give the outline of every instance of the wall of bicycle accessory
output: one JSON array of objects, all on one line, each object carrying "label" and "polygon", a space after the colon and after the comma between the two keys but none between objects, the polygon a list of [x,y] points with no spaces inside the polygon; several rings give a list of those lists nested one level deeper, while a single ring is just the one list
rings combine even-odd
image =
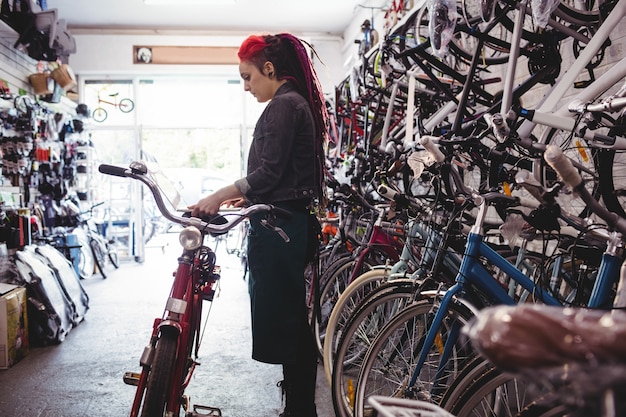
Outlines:
[{"label": "wall of bicycle accessory", "polygon": [[88,143],[88,139],[83,132],[81,118],[75,111],[76,104],[65,97],[58,103],[47,102],[35,97],[32,87],[29,82],[29,75],[36,72],[39,62],[13,48],[15,33],[5,30],[0,37],[0,82],[2,87],[0,97],[0,190],[3,199],[0,207],[2,211],[12,210],[46,198],[58,201],[69,192],[74,191],[78,183],[77,147]]},{"label": "wall of bicycle accessory", "polygon": [[10,89],[14,91],[21,89],[28,92],[31,88],[28,82],[28,75],[34,72],[37,63],[32,59],[13,48],[13,41],[8,37],[0,33],[0,60],[2,64],[0,67],[0,79],[5,81]]}]

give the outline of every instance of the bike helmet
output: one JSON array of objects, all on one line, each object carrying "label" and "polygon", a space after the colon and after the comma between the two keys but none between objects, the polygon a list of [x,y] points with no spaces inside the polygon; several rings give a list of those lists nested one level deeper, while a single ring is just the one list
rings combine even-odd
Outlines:
[{"label": "bike helmet", "polygon": [[75,110],[77,115],[83,116],[87,118],[91,117],[90,116],[90,111],[87,105],[83,103],[79,103],[81,104],[78,104]]}]

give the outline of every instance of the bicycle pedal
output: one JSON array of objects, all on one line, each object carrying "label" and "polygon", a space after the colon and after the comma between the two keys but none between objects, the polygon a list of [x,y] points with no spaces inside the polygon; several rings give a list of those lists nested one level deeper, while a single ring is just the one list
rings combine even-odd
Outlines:
[{"label": "bicycle pedal", "polygon": [[138,386],[141,374],[136,372],[125,372],[123,378],[124,383],[128,385],[137,386]]},{"label": "bicycle pedal", "polygon": [[[193,411],[189,411],[184,415],[187,417],[222,417],[221,409],[214,407],[195,405],[193,407]],[[205,413],[205,411],[208,412],[209,413]]]}]

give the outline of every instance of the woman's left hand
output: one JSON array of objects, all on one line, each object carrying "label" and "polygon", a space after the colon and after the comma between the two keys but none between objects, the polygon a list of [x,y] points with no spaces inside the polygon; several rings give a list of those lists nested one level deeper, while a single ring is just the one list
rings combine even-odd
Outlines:
[{"label": "woman's left hand", "polygon": [[195,217],[200,217],[204,215],[216,215],[222,205],[241,207],[244,203],[245,200],[237,188],[233,185],[228,185],[205,197],[201,199],[195,204],[191,205],[188,207],[191,211],[191,215]]}]

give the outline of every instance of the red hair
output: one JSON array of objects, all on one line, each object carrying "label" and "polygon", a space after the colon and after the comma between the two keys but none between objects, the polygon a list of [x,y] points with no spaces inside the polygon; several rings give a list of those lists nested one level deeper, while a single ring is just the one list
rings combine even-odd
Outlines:
[{"label": "red hair", "polygon": [[265,36],[259,35],[251,35],[242,42],[239,49],[237,54],[240,61],[252,61],[257,62],[259,57],[264,55],[264,51],[267,46]]}]

